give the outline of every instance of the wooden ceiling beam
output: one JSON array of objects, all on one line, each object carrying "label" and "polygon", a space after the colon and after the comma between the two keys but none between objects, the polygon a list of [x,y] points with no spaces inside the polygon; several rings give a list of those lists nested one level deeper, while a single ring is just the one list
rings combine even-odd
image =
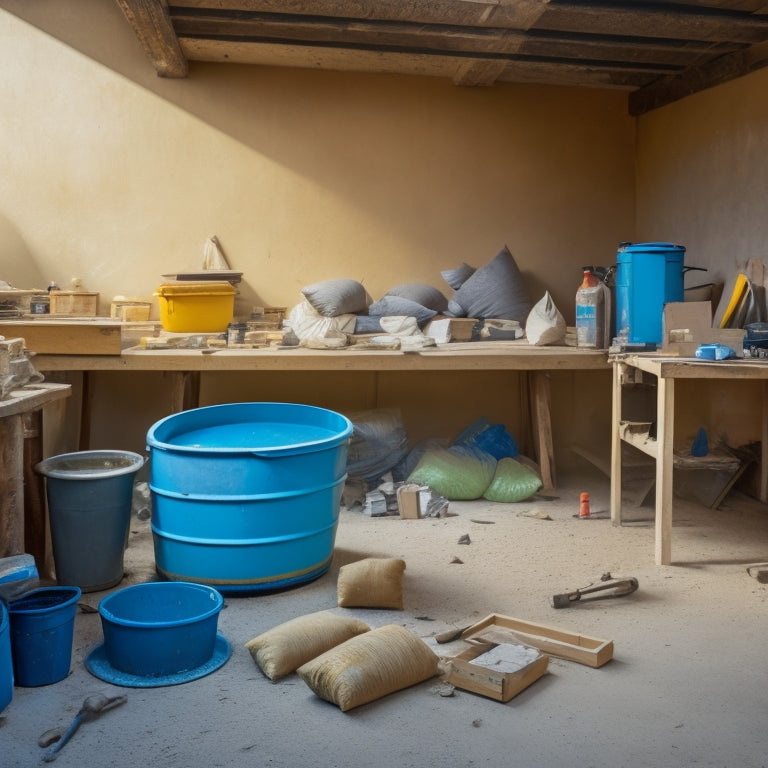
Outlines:
[{"label": "wooden ceiling beam", "polygon": [[188,74],[188,63],[182,51],[174,30],[166,0],[115,0],[131,26],[159,76],[170,78],[185,78]]},{"label": "wooden ceiling beam", "polygon": [[629,113],[634,116],[639,116],[659,107],[666,105],[690,95],[741,77],[768,65],[768,40],[739,52],[724,56],[696,67],[692,67],[673,77],[663,77],[649,85],[640,88],[630,94],[628,104]]},{"label": "wooden ceiling beam", "polygon": [[625,3],[615,3],[611,5],[621,5],[621,9],[611,9],[608,3],[593,3],[576,0],[555,0],[533,29],[565,32],[617,36],[632,38],[659,38],[752,44],[760,42],[768,38],[768,18],[758,13],[746,14],[720,10],[701,3],[689,10],[677,3],[657,3],[649,6]]}]

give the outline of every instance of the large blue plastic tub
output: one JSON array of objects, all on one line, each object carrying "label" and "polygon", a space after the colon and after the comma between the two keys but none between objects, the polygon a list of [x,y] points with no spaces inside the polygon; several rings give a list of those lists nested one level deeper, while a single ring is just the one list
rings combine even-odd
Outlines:
[{"label": "large blue plastic tub", "polygon": [[333,553],[342,490],[346,477],[347,446],[353,424],[339,413],[312,406],[283,403],[236,403],[193,409],[163,419],[151,427],[146,438],[151,460],[152,524],[157,572],[166,579],[210,584],[225,593],[254,593],[292,586],[315,579],[328,569]]},{"label": "large blue plastic tub", "polygon": [[626,328],[629,343],[661,344],[663,333],[662,321],[664,303],[679,302],[684,300],[684,287],[683,283],[685,247],[663,242],[651,242],[636,244],[622,244],[618,250],[616,284],[616,330],[618,335]]}]

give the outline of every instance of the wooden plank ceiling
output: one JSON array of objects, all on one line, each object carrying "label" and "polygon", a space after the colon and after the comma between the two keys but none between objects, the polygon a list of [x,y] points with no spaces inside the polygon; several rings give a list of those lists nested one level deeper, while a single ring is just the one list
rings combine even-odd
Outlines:
[{"label": "wooden plank ceiling", "polygon": [[488,86],[498,83],[532,83],[622,89],[628,92],[629,113],[635,116],[768,65],[768,0],[683,0],[676,2],[581,0],[116,0],[160,77],[185,78],[189,73],[189,62],[213,62],[449,77],[456,86]]}]

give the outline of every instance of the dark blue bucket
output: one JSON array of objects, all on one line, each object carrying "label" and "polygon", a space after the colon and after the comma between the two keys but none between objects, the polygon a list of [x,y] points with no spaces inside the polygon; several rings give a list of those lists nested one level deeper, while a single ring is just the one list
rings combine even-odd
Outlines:
[{"label": "dark blue bucket", "polygon": [[663,242],[652,242],[636,244],[622,244],[618,250],[616,284],[616,331],[618,336],[626,329],[629,343],[652,344],[661,344],[663,333],[662,323],[664,303],[679,302],[684,301],[684,287],[683,283],[685,247]]},{"label": "dark blue bucket", "polygon": [[328,569],[333,553],[341,495],[346,477],[347,446],[353,424],[339,413],[312,406],[283,403],[236,403],[193,409],[163,419],[151,427],[146,438],[151,458],[152,525],[157,571],[166,579],[210,584],[225,593],[253,593],[297,585],[315,579]]},{"label": "dark blue bucket", "polygon": [[0,712],[2,712],[12,699],[14,682],[10,634],[10,623],[8,613],[4,603],[0,600]]},{"label": "dark blue bucket", "polygon": [[43,587],[31,591],[9,604],[12,655],[15,684],[24,687],[33,687],[47,685],[60,681],[69,674],[74,631],[74,621],[81,592],[78,587]]}]

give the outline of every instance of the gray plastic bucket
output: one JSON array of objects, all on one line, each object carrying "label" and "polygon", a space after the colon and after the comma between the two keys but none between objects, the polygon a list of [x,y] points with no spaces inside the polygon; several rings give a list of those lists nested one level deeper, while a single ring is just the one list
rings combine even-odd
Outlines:
[{"label": "gray plastic bucket", "polygon": [[59,455],[43,460],[34,469],[45,477],[51,532],[53,555],[57,581],[61,585],[76,585],[84,592],[100,591],[116,585],[123,579],[123,563],[130,519],[134,478],[145,462],[145,458],[133,452],[110,450],[94,450]]}]

